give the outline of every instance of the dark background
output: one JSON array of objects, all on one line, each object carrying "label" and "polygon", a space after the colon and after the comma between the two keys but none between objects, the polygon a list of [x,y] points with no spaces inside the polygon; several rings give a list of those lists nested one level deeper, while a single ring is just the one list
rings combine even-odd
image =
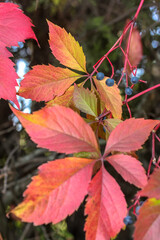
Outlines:
[{"label": "dark background", "polygon": [[[107,52],[122,33],[126,20],[133,17],[140,1],[132,0],[49,0],[32,0],[18,1],[11,1],[18,3],[25,14],[31,18],[35,27],[34,29],[40,45],[40,49],[35,41],[28,40],[23,47],[14,51],[11,49],[15,57],[13,60],[16,65],[17,59],[22,58],[26,60],[30,67],[37,64],[57,64],[49,48],[48,41],[48,29],[46,19],[47,19],[63,27],[75,37],[83,47],[87,60],[88,72],[92,71],[92,66]],[[55,226],[51,225],[35,227],[31,224],[22,223],[13,217],[6,219],[6,212],[18,204],[22,199],[22,195],[32,176],[37,173],[37,167],[43,163],[57,158],[61,158],[65,155],[53,152],[49,152],[45,149],[37,149],[35,144],[31,140],[24,130],[19,131],[18,125],[13,126],[11,114],[7,101],[1,99],[0,102],[0,201],[0,231],[4,240],[84,240],[83,223],[84,225],[83,207],[83,203],[80,209],[65,221]],[[148,1],[146,0],[141,11],[137,21],[137,26],[142,35],[143,53],[143,58],[139,66],[145,72],[140,79],[147,80],[147,85],[139,83],[134,93],[137,93],[160,82],[160,19],[154,19],[160,12],[160,2],[155,0]],[[155,119],[160,119],[160,90],[157,89],[136,99],[129,104],[132,110],[133,116]],[[115,80],[120,77],[120,72],[123,66],[122,56],[119,51],[114,51],[110,57],[116,72]],[[138,154],[146,169],[151,156],[151,139],[149,139],[142,150],[140,150]],[[126,196],[127,201],[130,205],[130,199],[135,195],[135,190],[132,185],[127,184],[118,176],[118,180]],[[117,239],[130,240],[134,226],[130,225],[125,232],[123,231]],[[105,62],[100,69],[106,75],[110,76],[111,70]],[[32,102],[32,110],[36,110],[43,106],[43,102],[39,104]],[[160,146],[156,145],[156,156],[160,155]],[[124,118],[128,117],[127,109],[124,106]],[[124,91],[124,86],[123,83],[121,86],[122,96]]]}]

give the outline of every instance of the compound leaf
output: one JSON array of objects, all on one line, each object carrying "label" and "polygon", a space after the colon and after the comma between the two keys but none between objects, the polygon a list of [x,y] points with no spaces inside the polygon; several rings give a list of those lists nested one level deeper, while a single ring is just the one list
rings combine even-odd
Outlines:
[{"label": "compound leaf", "polygon": [[24,201],[17,206],[12,212],[23,221],[28,222],[32,222],[36,225],[47,224],[51,222],[56,223],[64,219],[69,215],[70,215],[76,210],[77,210],[84,198],[87,193],[88,185],[90,181],[92,173],[93,165],[94,161],[92,159],[78,158],[72,158],[70,157],[49,162],[44,164],[39,167],[39,174],[33,177],[32,181],[29,185],[27,189],[24,193]]},{"label": "compound leaf", "polygon": [[92,152],[99,152],[98,147],[97,141],[94,133],[89,125],[75,112],[72,109],[61,106],[55,105],[55,106],[47,108],[46,107],[42,109],[31,114],[24,113],[15,109],[12,106],[11,108],[14,114],[17,116],[27,132],[30,136],[33,141],[38,144],[39,147],[47,148],[48,149],[54,151],[66,153],[72,153],[85,151]]}]

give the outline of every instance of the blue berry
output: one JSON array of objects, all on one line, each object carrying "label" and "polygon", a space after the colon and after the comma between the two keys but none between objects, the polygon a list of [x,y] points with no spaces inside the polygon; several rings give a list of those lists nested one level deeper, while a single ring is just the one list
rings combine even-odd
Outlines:
[{"label": "blue berry", "polygon": [[134,77],[131,78],[132,85],[133,84],[134,84],[138,83],[139,79],[139,78],[134,76]]},{"label": "blue berry", "polygon": [[132,95],[133,91],[130,87],[126,87],[125,90],[125,94],[128,95]]},{"label": "blue berry", "polygon": [[133,220],[131,216],[127,215],[129,216],[126,216],[123,220],[123,221],[125,225],[132,224],[133,224]]},{"label": "blue berry", "polygon": [[108,78],[106,81],[106,85],[110,87],[114,85],[114,79]]},{"label": "blue berry", "polygon": [[98,72],[96,76],[97,80],[103,80],[104,78],[104,73],[100,72]]}]

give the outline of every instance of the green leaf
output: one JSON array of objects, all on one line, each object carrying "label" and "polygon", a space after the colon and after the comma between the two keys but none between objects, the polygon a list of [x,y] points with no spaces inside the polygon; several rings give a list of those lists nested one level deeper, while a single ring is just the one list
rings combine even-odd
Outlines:
[{"label": "green leaf", "polygon": [[97,99],[94,93],[89,90],[82,87],[77,87],[75,84],[75,87],[73,95],[73,99],[76,107],[83,112],[87,114],[89,114],[95,117],[97,116]]}]

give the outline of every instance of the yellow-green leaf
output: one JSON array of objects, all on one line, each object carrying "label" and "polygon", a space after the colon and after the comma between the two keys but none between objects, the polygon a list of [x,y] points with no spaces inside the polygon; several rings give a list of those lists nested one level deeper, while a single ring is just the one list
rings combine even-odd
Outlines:
[{"label": "yellow-green leaf", "polygon": [[75,84],[75,87],[73,97],[74,103],[77,108],[83,112],[87,114],[89,114],[96,117],[97,115],[97,99],[94,93],[89,90],[82,87],[77,87]]}]

